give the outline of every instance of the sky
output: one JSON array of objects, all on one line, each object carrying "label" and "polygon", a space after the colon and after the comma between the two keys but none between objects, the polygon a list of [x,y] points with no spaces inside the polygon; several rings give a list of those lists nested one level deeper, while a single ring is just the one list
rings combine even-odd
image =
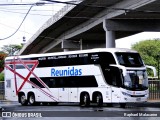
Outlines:
[{"label": "sky", "polygon": [[[26,41],[26,43],[46,21],[59,10],[65,5],[63,4],[46,4],[42,6],[33,6],[23,23],[22,25],[16,34],[9,38],[4,40],[0,40],[0,47],[2,47],[4,45],[15,44],[19,44],[23,43],[23,37],[25,37]],[[15,6],[11,5],[13,6],[0,6],[0,39],[2,39],[9,36],[15,32],[21,23],[23,19],[30,7],[31,6]],[[131,45],[136,43],[137,42],[148,39],[155,39],[160,38],[160,32],[144,32],[142,33],[141,33],[124,38],[118,39],[116,41],[116,47],[121,48],[131,48]],[[19,3],[34,3],[40,1],[38,0],[0,0],[0,4]],[[66,0],[60,0],[63,1],[68,1]]]},{"label": "sky", "polygon": [[116,40],[116,47],[121,48],[131,48],[132,45],[141,41],[148,40],[160,39],[160,32],[142,32],[134,35],[119,39]]},{"label": "sky", "polygon": [[[22,25],[16,34],[11,37],[7,39],[3,40],[2,39],[7,37],[13,34],[17,29],[20,25],[29,9],[32,6],[22,6],[18,5],[14,6],[15,5],[9,6],[4,6],[0,5],[0,47],[2,47],[4,45],[15,44],[19,44],[23,43],[23,37],[25,36],[27,42],[46,21],[64,6],[64,4],[46,4],[42,6],[33,6],[30,11],[23,23]],[[39,1],[40,0],[0,0],[0,4],[5,4],[16,3],[20,4],[25,3],[35,3]]]}]

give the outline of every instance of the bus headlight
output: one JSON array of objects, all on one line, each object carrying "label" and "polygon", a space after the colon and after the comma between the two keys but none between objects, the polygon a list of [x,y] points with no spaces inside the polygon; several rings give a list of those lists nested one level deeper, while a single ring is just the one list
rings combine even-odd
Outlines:
[{"label": "bus headlight", "polygon": [[127,93],[123,92],[122,93],[123,95],[131,97],[131,95]]}]

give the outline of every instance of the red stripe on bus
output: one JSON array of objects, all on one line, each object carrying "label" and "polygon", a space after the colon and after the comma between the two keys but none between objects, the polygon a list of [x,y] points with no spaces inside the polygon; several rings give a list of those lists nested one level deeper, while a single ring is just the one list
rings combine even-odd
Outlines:
[{"label": "red stripe on bus", "polygon": [[[10,71],[14,73],[15,86],[16,90],[16,95],[18,95],[18,93],[23,87],[26,82],[27,82],[33,86],[33,87],[37,88],[43,93],[47,96],[51,98],[51,99],[55,101],[59,100],[57,98],[56,98],[49,93],[44,90],[29,80],[29,78],[31,74],[35,76],[38,81],[46,88],[50,91],[48,86],[33,72],[35,68],[36,68],[38,64],[38,60],[32,60],[34,61],[30,60],[26,61],[28,60],[22,60],[19,58],[18,57],[19,61],[15,60],[15,58],[13,59],[16,61],[7,62],[9,61],[5,62],[5,67],[10,70]],[[29,70],[29,72],[27,76],[28,77],[25,77],[18,73],[15,68],[16,64],[23,64],[24,67]],[[18,76],[23,80],[24,80],[23,82],[20,86],[18,90],[17,89],[17,84],[16,75]],[[26,64],[34,64],[31,70],[30,70]],[[14,64],[14,68],[12,69],[13,68],[9,68],[11,67],[6,65],[8,64]],[[57,100],[54,100],[56,99],[57,99]]]}]

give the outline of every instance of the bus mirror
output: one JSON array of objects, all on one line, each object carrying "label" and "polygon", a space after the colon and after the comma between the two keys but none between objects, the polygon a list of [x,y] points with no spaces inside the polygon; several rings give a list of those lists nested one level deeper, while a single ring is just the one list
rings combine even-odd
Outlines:
[{"label": "bus mirror", "polygon": [[156,75],[157,72],[155,67],[153,66],[146,65],[146,68],[151,69],[153,72],[153,76],[156,77],[157,77],[157,73]]}]

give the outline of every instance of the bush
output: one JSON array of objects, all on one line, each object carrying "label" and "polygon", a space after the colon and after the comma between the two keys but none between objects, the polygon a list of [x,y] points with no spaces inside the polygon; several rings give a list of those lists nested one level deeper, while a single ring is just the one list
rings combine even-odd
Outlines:
[{"label": "bush", "polygon": [[4,73],[0,73],[0,81],[4,81]]}]

